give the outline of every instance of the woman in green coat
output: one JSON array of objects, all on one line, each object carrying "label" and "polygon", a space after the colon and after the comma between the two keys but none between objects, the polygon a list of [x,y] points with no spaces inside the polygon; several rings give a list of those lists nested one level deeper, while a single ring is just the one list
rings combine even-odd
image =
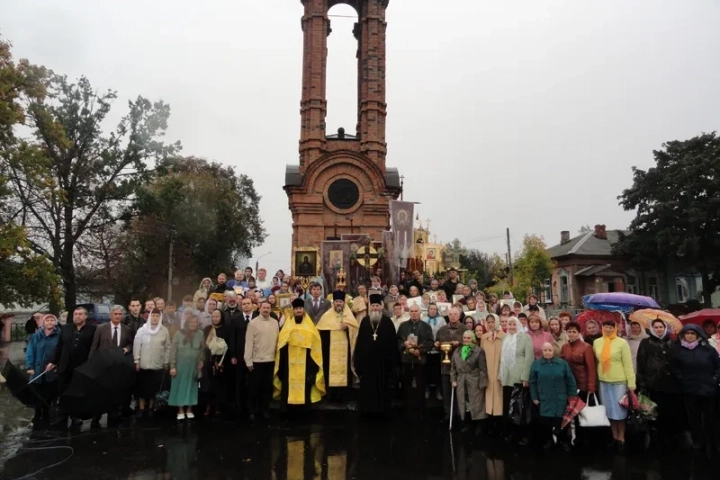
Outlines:
[{"label": "woman in green coat", "polygon": [[488,376],[485,352],[477,345],[474,333],[467,329],[463,334],[463,346],[455,350],[452,359],[450,378],[452,387],[456,389],[455,393],[457,410],[463,422],[463,431],[468,430],[469,424],[465,423],[466,413],[470,413],[470,419],[476,423],[476,434],[481,432],[480,421],[487,417],[485,405],[485,390],[488,384]]},{"label": "woman in green coat", "polygon": [[499,378],[503,386],[503,414],[506,420],[506,441],[512,441],[514,437],[520,437],[518,442],[522,447],[529,444],[526,425],[516,427],[509,420],[509,409],[513,388],[528,388],[531,368],[534,358],[534,351],[531,338],[526,334],[520,331],[520,321],[515,317],[510,317],[507,321],[507,332],[502,341],[501,356],[499,368]]},{"label": "woman in green coat", "polygon": [[185,327],[174,336],[170,352],[170,373],[172,380],[168,405],[178,406],[177,420],[193,419],[192,406],[197,405],[198,399],[198,385],[199,373],[203,367],[204,351],[204,334],[199,328],[199,320],[197,316],[193,315],[186,320]]},{"label": "woman in green coat", "polygon": [[538,431],[544,438],[544,448],[549,449],[552,445],[552,435],[554,430],[562,449],[569,450],[569,444],[561,436],[560,426],[568,403],[568,398],[577,396],[578,392],[576,382],[568,363],[564,360],[555,356],[554,344],[547,342],[542,345],[542,357],[534,361],[530,375],[530,393],[534,404],[539,407]]}]

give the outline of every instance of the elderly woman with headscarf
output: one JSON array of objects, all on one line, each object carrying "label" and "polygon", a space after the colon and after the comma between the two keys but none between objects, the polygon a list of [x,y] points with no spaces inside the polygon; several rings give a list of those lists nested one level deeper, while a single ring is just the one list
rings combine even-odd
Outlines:
[{"label": "elderly woman with headscarf", "polygon": [[[500,364],[500,379],[503,386],[503,414],[509,420],[509,408],[513,389],[519,386],[528,389],[531,366],[534,360],[533,342],[528,334],[519,331],[520,323],[516,317],[510,317],[507,322],[507,332],[502,341],[502,348]],[[527,432],[525,427],[516,427],[508,422],[509,426],[508,439],[510,441],[520,435],[519,445],[528,446]]]},{"label": "elderly woman with headscarf", "polygon": [[168,405],[178,407],[177,420],[194,419],[192,407],[198,404],[198,378],[203,365],[205,344],[202,331],[198,329],[199,325],[198,317],[193,315],[188,317],[185,324],[172,341],[169,361],[172,380]]},{"label": "elderly woman with headscarf", "polygon": [[499,375],[502,347],[502,343],[505,333],[500,329],[498,315],[491,313],[485,317],[485,325],[487,329],[487,333],[483,334],[480,343],[482,349],[485,353],[488,373],[488,384],[485,394],[485,400],[486,412],[490,417],[489,433],[494,434],[499,433],[503,427],[502,423],[503,415],[503,390]]},{"label": "elderly woman with headscarf", "polygon": [[161,388],[165,371],[169,364],[169,357],[171,340],[168,329],[161,322],[161,312],[157,309],[153,309],[150,313],[149,319],[138,331],[135,337],[133,347],[133,354],[137,376],[135,393],[138,401],[138,417],[145,417],[152,414],[154,398]]},{"label": "elderly woman with headscarf", "polygon": [[636,321],[632,321],[630,324],[630,330],[626,337],[626,341],[630,347],[632,359],[633,367],[637,373],[637,361],[638,351],[641,341],[647,338],[648,336],[646,332],[642,327],[640,323]]},{"label": "elderly woman with headscarf", "polygon": [[[479,422],[487,417],[485,402],[485,390],[488,384],[488,376],[485,352],[476,345],[476,339],[474,333],[468,330],[463,333],[461,347],[455,350],[452,360],[450,376],[452,387],[456,388],[455,395],[459,416],[465,423],[466,419],[466,413],[470,414],[471,421],[476,422],[476,433],[480,433],[481,428]],[[468,424],[464,423],[463,431],[468,430]]]},{"label": "elderly woman with headscarf", "polygon": [[213,286],[211,278],[207,277],[203,278],[199,285],[199,287],[196,291],[193,297],[193,304],[197,304],[199,298],[209,299],[213,289]]},{"label": "elderly woman with headscarf", "polygon": [[560,427],[568,402],[568,398],[577,396],[577,384],[568,363],[555,355],[555,346],[549,342],[542,344],[542,358],[535,360],[531,367],[530,380],[530,393],[534,404],[539,407],[539,425],[545,438],[544,448],[549,449],[552,445],[552,435],[554,430],[557,434],[558,442],[565,451],[569,450],[569,445],[567,441],[562,439]]},{"label": "elderly woman with headscarf", "polygon": [[636,387],[636,377],[632,362],[631,350],[627,342],[623,339],[617,336],[617,324],[611,320],[605,320],[602,329],[604,335],[593,342],[593,348],[598,364],[598,372],[600,400],[605,407],[607,416],[609,420],[616,449],[620,452],[625,449],[625,420],[627,416],[627,409],[620,405],[620,399],[630,391],[634,391]]},{"label": "elderly woman with headscarf", "polygon": [[657,431],[660,437],[656,438],[668,448],[678,443],[670,441],[672,436],[681,432],[682,426],[677,420],[681,417],[676,413],[682,410],[683,405],[679,392],[679,386],[671,371],[671,354],[673,346],[667,325],[664,321],[658,318],[651,323],[650,336],[642,339],[638,348],[636,368],[638,389],[648,395],[658,406]]},{"label": "elderly woman with headscarf", "polygon": [[720,449],[720,442],[716,428],[716,403],[718,399],[718,385],[720,378],[720,357],[716,349],[706,343],[705,333],[699,326],[692,324],[687,324],[680,330],[677,342],[673,345],[671,367],[674,377],[678,380],[693,441],[693,448],[700,449],[704,447],[709,458],[714,455],[713,448]]}]

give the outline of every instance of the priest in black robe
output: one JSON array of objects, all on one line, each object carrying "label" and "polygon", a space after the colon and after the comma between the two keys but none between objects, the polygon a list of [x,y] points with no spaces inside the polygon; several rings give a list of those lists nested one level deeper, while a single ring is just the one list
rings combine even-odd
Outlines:
[{"label": "priest in black robe", "polygon": [[374,293],[370,298],[370,310],[368,315],[361,321],[353,359],[355,371],[360,380],[359,399],[359,409],[361,413],[370,414],[384,414],[389,412],[391,406],[393,382],[398,363],[397,338],[396,331],[391,319],[383,314],[382,296]]},{"label": "priest in black robe", "polygon": [[296,298],[292,303],[292,317],[288,317],[279,333],[276,355],[274,377],[274,398],[279,399],[282,403],[283,410],[287,411],[288,405],[308,405],[319,402],[326,392],[323,370],[321,341],[319,333],[311,319],[304,309],[304,301]]}]

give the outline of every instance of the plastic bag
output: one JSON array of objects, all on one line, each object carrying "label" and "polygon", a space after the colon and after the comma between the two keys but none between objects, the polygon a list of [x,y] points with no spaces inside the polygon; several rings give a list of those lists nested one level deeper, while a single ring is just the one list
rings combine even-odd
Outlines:
[{"label": "plastic bag", "polygon": [[529,425],[532,421],[532,417],[533,413],[532,408],[532,401],[530,395],[529,389],[525,388],[520,385],[514,385],[510,401],[508,414],[513,424],[518,426],[525,425]]},{"label": "plastic bag", "polygon": [[640,393],[638,397],[639,403],[638,409],[641,415],[647,420],[653,421],[657,419],[658,416],[657,411],[657,404],[650,399],[646,394]]}]

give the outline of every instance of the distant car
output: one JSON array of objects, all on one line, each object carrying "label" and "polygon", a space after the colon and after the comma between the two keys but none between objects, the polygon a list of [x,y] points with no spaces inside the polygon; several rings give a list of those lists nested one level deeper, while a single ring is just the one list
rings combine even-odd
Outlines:
[{"label": "distant car", "polygon": [[[87,322],[90,324],[99,325],[110,321],[110,310],[113,304],[95,303],[86,303],[82,304],[79,304],[68,310],[68,322],[72,322],[72,318],[74,310],[80,307],[85,308],[88,313]],[[126,314],[123,311],[123,316]]]}]

